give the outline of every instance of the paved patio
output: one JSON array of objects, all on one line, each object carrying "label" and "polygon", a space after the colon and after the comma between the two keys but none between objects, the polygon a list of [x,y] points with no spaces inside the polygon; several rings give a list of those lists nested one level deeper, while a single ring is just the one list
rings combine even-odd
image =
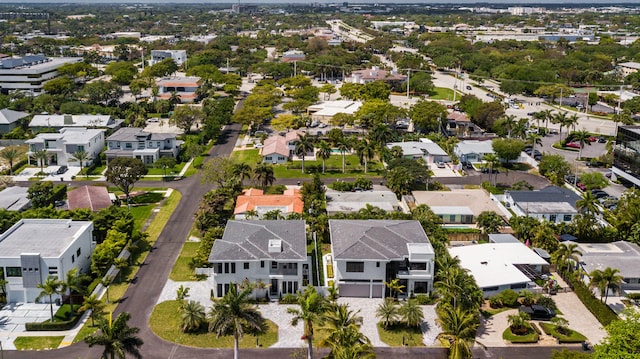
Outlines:
[{"label": "paved patio", "polygon": [[[10,350],[15,349],[14,342],[16,335],[22,335],[26,330],[24,325],[28,322],[43,322],[51,318],[49,304],[21,303],[16,304],[9,304],[3,307],[0,311],[0,341],[5,350]],[[54,312],[59,308],[54,304]]]}]

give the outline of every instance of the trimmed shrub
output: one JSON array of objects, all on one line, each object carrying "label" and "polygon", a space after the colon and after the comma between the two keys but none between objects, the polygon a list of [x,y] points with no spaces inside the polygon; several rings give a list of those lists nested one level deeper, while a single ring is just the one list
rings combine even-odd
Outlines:
[{"label": "trimmed shrub", "polygon": [[435,298],[425,294],[418,294],[414,296],[416,301],[419,305],[431,305],[435,303]]},{"label": "trimmed shrub", "polygon": [[283,297],[279,299],[279,304],[297,304],[297,299],[296,295],[289,293]]},{"label": "trimmed shrub", "polygon": [[512,307],[517,307],[519,304],[518,299],[519,297],[518,293],[510,289],[507,289],[502,292],[498,295],[501,301],[504,306],[514,308]]},{"label": "trimmed shrub", "polygon": [[541,296],[536,299],[536,304],[539,305],[557,310],[557,306],[553,298],[546,296]]},{"label": "trimmed shrub", "polygon": [[503,304],[501,298],[497,295],[495,295],[488,298],[489,299],[489,303],[491,308],[502,308],[503,306]]},{"label": "trimmed shrub", "polygon": [[581,281],[573,276],[567,276],[565,279],[571,286],[578,297],[586,307],[598,320],[604,327],[610,324],[610,323],[619,319],[613,310],[608,306],[595,297],[589,288]]}]

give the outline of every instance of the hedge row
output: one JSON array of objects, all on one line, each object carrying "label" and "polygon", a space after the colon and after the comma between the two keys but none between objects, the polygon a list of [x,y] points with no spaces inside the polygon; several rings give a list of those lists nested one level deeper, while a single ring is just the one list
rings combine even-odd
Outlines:
[{"label": "hedge row", "polygon": [[62,331],[69,330],[75,327],[75,326],[82,316],[80,312],[72,318],[72,319],[68,321],[52,322],[29,322],[25,324],[26,331]]},{"label": "hedge row", "polygon": [[574,291],[578,297],[586,307],[596,318],[603,326],[607,326],[612,322],[619,319],[613,310],[607,305],[595,297],[590,289],[580,280],[569,274],[565,279],[569,282]]},{"label": "hedge row", "polygon": [[[16,171],[27,164],[27,159],[25,159],[14,163],[12,170],[13,168],[14,175],[16,172]],[[10,169],[9,171],[8,169],[1,172],[2,175],[9,175],[10,173]]]}]

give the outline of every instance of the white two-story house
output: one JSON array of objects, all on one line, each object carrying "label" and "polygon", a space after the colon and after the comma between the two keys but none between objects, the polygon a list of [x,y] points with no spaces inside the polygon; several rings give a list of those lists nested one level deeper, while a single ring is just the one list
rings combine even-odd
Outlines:
[{"label": "white two-story house", "polygon": [[412,220],[329,220],[335,281],[341,297],[358,297],[381,298],[389,294],[384,283],[398,278],[405,294],[429,293],[433,290],[433,284],[435,253],[427,235],[418,221]]},{"label": "white two-story house", "polygon": [[212,268],[209,274],[215,297],[223,297],[231,285],[239,285],[244,282],[259,283],[263,284],[254,290],[254,297],[263,297],[276,298],[288,293],[296,293],[309,283],[310,260],[307,258],[305,220],[243,220],[239,221],[229,220],[222,238],[215,241],[209,258]]},{"label": "white two-story house", "polygon": [[25,141],[29,146],[29,150],[27,154],[30,162],[35,161],[31,158],[36,151],[45,150],[49,153],[49,165],[80,166],[80,162],[72,158],[77,151],[84,151],[90,156],[81,166],[89,166],[94,159],[98,158],[104,146],[104,142],[105,130],[99,129],[75,128],[65,128],[60,129],[59,133],[40,133],[35,138]]},{"label": "white two-story house", "polygon": [[[68,219],[22,219],[6,231],[0,237],[0,268],[3,269],[4,278],[7,282],[7,302],[12,303],[25,302],[30,303],[34,302],[42,290],[36,286],[45,282],[48,276],[54,276],[62,281],[66,281],[66,273],[73,268],[78,268],[79,272],[88,273],[90,265],[90,259],[93,249],[92,239],[93,222],[85,221],[72,221]],[[48,301],[50,297],[46,296],[42,301]],[[53,300],[60,296],[54,295]]]},{"label": "white two-story house", "polygon": [[127,127],[129,128],[121,128],[107,138],[107,146],[106,157],[108,161],[118,157],[125,157],[138,158],[148,165],[152,164],[161,157],[169,156],[176,158],[183,141],[177,140],[175,134],[167,133],[156,133],[146,132],[139,128]]}]

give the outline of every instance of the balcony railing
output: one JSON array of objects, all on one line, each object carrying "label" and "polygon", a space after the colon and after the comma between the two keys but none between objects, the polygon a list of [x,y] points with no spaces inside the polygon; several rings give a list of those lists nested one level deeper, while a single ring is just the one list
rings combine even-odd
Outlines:
[{"label": "balcony railing", "polygon": [[298,274],[298,270],[293,268],[284,268],[278,267],[280,268],[271,268],[269,273],[272,275],[296,275]]}]

